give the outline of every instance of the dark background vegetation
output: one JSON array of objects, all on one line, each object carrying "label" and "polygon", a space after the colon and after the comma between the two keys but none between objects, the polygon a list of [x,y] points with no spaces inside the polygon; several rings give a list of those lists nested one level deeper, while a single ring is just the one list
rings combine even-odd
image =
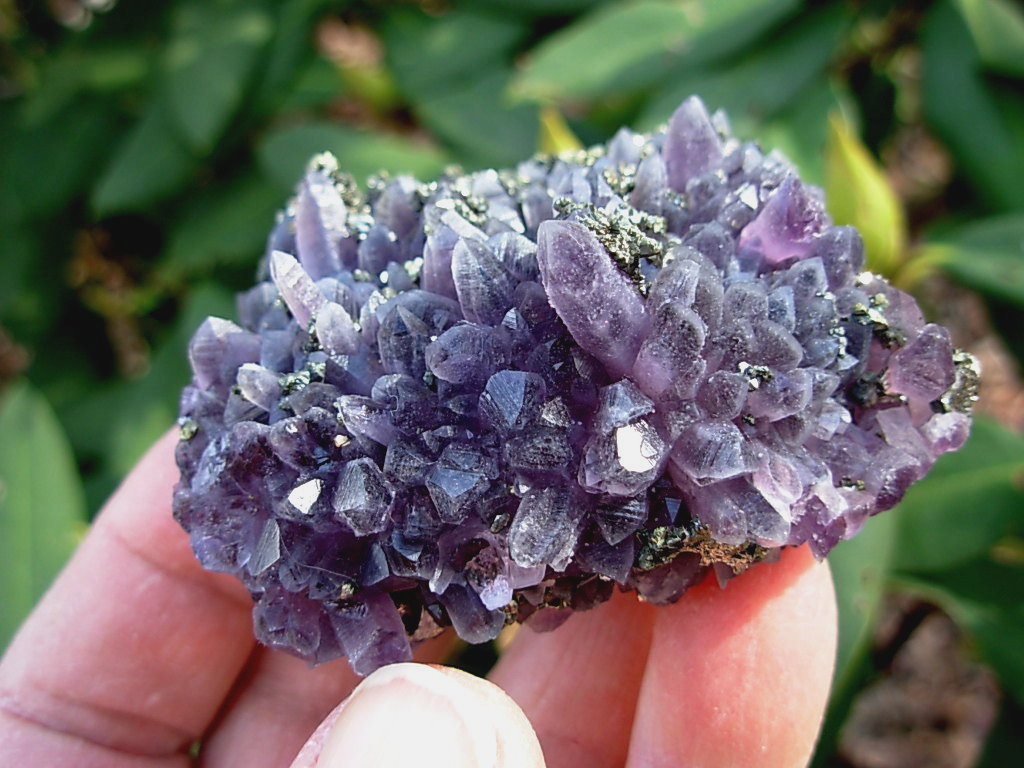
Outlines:
[{"label": "dark background vegetation", "polygon": [[249,285],[268,229],[310,154],[330,148],[357,177],[382,169],[431,176],[450,162],[473,168],[508,165],[533,153],[604,140],[621,124],[653,128],[690,92],[729,112],[736,133],[780,149],[827,192],[834,217],[863,228],[871,266],[917,296],[931,318],[951,325],[957,342],[980,356],[986,371],[977,428],[964,451],[944,458],[896,511],[877,518],[831,558],[841,605],[841,658],[816,764],[859,766],[1006,766],[1024,755],[1024,438],[1024,396],[1019,379],[1024,301],[1024,8],[1012,0],[852,1],[734,0],[344,2],[340,0],[0,0],[0,648],[40,594],[101,503],[146,447],[175,420],[177,392],[187,379],[185,341],[206,314],[233,315],[232,293]]}]

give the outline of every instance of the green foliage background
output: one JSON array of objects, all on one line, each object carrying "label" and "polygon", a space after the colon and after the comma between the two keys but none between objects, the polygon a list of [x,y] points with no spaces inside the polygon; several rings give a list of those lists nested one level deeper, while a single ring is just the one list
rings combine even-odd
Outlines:
[{"label": "green foliage background", "polygon": [[[1024,9],[1012,0],[807,0],[431,0],[422,3],[327,0],[152,0],[56,19],[43,3],[0,0],[0,596],[0,648],[37,599],[98,507],[143,451],[175,418],[177,393],[188,377],[184,347],[193,328],[208,314],[232,315],[232,292],[248,286],[268,228],[310,155],[329,148],[358,177],[381,169],[430,176],[453,161],[469,169],[510,164],[540,148],[604,140],[622,123],[645,129],[661,123],[690,92],[729,112],[736,133],[784,151],[809,179],[826,187],[833,216],[863,228],[872,266],[920,297],[933,316],[941,310],[921,287],[940,273],[981,296],[991,322],[1016,356],[1024,349]],[[944,608],[964,629],[975,652],[996,670],[1004,690],[1003,716],[982,762],[992,766],[1024,747],[1019,725],[1024,699],[1023,438],[1004,425],[982,418],[964,451],[944,458],[896,511],[872,521],[860,537],[838,548],[831,560],[841,604],[841,657],[817,764],[828,764],[852,698],[876,673],[868,650],[880,602],[886,592],[907,591]]]}]

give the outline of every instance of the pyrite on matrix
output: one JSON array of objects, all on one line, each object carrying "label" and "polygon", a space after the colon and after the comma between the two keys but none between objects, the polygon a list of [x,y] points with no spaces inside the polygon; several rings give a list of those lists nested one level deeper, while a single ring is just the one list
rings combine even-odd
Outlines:
[{"label": "pyrite on matrix", "polygon": [[974,358],[953,349],[946,329],[926,323],[914,299],[863,269],[862,242],[855,230],[831,225],[818,190],[802,183],[786,160],[730,137],[726,123],[692,97],[675,112],[667,128],[647,136],[621,129],[607,145],[560,157],[535,157],[508,171],[450,172],[428,185],[408,177],[372,178],[364,192],[326,154],[314,160],[270,238],[258,285],[238,298],[238,323],[210,317],[196,332],[189,351],[195,379],[182,395],[175,511],[204,567],[240,577],[253,596],[256,635],[315,663],[345,655],[359,674],[410,657],[410,644],[451,625],[468,642],[485,642],[514,620],[546,630],[624,588],[657,605],[671,602],[712,570],[722,581],[784,547],[808,543],[819,558],[900,497],[944,453],[964,443],[978,381]]}]

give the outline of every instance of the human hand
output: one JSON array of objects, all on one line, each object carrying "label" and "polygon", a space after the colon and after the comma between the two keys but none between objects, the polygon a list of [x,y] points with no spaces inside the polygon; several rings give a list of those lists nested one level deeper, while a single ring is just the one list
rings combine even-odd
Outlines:
[{"label": "human hand", "polygon": [[[494,684],[442,667],[397,664],[374,673],[349,697],[358,682],[343,659],[311,670],[299,659],[255,645],[251,628],[251,600],[235,578],[202,571],[170,512],[171,489],[178,476],[172,458],[174,438],[168,435],[153,447],[110,500],[75,555],[18,633],[0,664],[0,764],[38,767],[173,768],[195,764],[216,768],[279,768],[293,762],[294,768],[380,768],[394,765],[540,768],[544,763],[536,742],[538,736],[548,768],[589,768],[681,766],[772,768],[804,765],[809,760],[826,700],[835,650],[835,603],[827,567],[815,563],[805,548],[784,552],[779,563],[759,565],[721,590],[712,582],[693,587],[675,606],[657,609],[623,593],[550,634],[521,631],[489,677]],[[417,661],[440,661],[446,646],[442,638],[420,647]],[[203,743],[197,758],[189,753],[199,739]]]}]

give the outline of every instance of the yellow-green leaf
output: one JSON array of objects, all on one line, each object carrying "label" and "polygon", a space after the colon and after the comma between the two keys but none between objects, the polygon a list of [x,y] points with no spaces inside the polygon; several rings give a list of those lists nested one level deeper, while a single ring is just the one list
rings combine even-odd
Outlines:
[{"label": "yellow-green leaf", "polygon": [[561,152],[579,150],[583,148],[582,144],[572,131],[557,108],[550,106],[540,108],[539,115],[540,129],[538,137],[538,148],[540,152],[551,154],[557,154]]},{"label": "yellow-green leaf", "polygon": [[828,141],[826,151],[826,196],[829,210],[837,224],[852,225],[859,230],[864,240],[868,268],[887,276],[893,275],[903,259],[907,236],[904,209],[880,166],[840,114],[834,113],[830,116]]}]

